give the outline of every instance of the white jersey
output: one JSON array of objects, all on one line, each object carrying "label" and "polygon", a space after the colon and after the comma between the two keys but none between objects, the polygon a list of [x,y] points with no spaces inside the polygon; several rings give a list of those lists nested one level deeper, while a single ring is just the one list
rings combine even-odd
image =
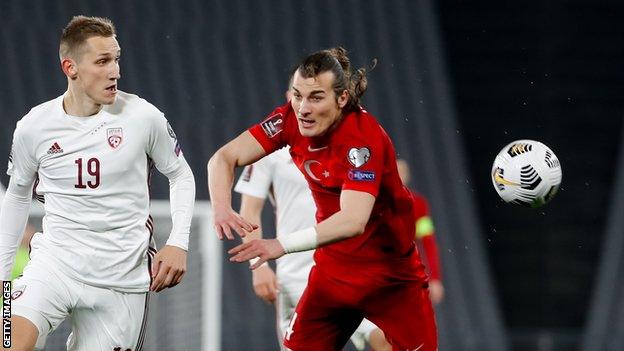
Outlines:
[{"label": "white jersey", "polygon": [[16,126],[8,172],[19,185],[29,185],[36,179],[36,193],[44,203],[43,235],[39,235],[37,244],[46,260],[59,267],[70,276],[84,283],[127,292],[148,291],[150,280],[148,263],[155,250],[151,248],[153,225],[149,212],[149,179],[151,167],[155,166],[164,175],[170,174],[181,168],[182,156],[175,135],[161,111],[137,96],[119,91],[113,105],[106,105],[95,115],[88,117],[67,116],[63,107],[63,96],[34,107]]},{"label": "white jersey", "polygon": [[[316,222],[315,218],[316,208],[306,180],[299,170],[294,164],[287,148],[283,148],[246,167],[233,190],[240,193],[260,198],[265,198],[270,194],[274,197],[277,218],[276,223],[278,236],[314,226]],[[309,272],[313,264],[313,250],[284,255],[277,260],[277,269],[276,273],[281,286],[295,284],[306,286]]]},{"label": "white jersey", "polygon": [[1,183],[0,186],[0,203],[1,205],[4,198],[5,194],[5,189],[3,185]]}]

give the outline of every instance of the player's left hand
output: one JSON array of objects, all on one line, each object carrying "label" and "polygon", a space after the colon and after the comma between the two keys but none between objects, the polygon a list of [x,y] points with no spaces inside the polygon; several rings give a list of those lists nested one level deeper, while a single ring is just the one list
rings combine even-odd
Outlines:
[{"label": "player's left hand", "polygon": [[187,251],[175,246],[165,245],[162,249],[158,251],[154,258],[154,262],[152,264],[152,276],[153,280],[150,287],[150,291],[158,292],[164,289],[172,287],[180,283],[186,271],[186,265]]},{"label": "player's left hand", "polygon": [[284,255],[285,251],[280,242],[276,239],[261,239],[259,240],[253,240],[239,245],[229,250],[228,252],[231,256],[230,261],[239,263],[248,261],[253,258],[257,257],[260,259],[250,267],[252,270],[258,267],[270,259],[276,259]]}]

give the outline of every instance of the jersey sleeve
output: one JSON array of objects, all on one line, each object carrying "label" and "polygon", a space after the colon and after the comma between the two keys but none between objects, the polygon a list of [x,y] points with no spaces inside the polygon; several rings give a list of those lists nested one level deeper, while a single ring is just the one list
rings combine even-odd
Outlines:
[{"label": "jersey sleeve", "polygon": [[430,216],[429,207],[425,198],[418,194],[412,193],[414,215],[416,219],[416,224],[415,224],[417,240],[421,241],[423,247],[427,265],[432,280],[441,280],[442,275],[440,262],[439,251],[435,235],[435,228],[432,220]]},{"label": "jersey sleeve", "polygon": [[12,145],[8,160],[7,174],[11,176],[18,185],[23,186],[30,186],[35,180],[38,169],[38,163],[35,152],[35,143],[31,139],[26,130],[23,126],[22,122],[18,122],[14,133]]},{"label": "jersey sleeve", "polygon": [[4,198],[5,194],[5,189],[3,185],[1,183],[0,185],[0,204],[1,204]]},{"label": "jersey sleeve", "polygon": [[384,165],[386,161],[386,154],[381,135],[370,135],[365,138],[354,139],[352,143],[348,143],[343,156],[343,164],[346,165],[347,173],[342,188],[344,190],[351,190],[367,192],[376,197],[378,195],[381,182],[381,177],[384,171]]},{"label": "jersey sleeve", "polygon": [[287,138],[292,129],[289,113],[293,111],[289,103],[277,108],[266,118],[260,123],[255,125],[248,129],[252,135],[261,145],[266,153],[269,154],[283,147],[288,143]]},{"label": "jersey sleeve", "polygon": [[430,235],[420,239],[422,242],[426,259],[426,262],[429,269],[430,275],[432,280],[441,280],[442,278],[441,268],[440,261],[439,252],[436,240],[434,235]]},{"label": "jersey sleeve", "polygon": [[180,159],[182,157],[182,150],[175,134],[171,126],[164,116],[161,114],[154,118],[150,119],[151,123],[149,131],[148,143],[146,153],[154,163],[155,167],[163,174],[167,175],[176,171],[182,166]]},{"label": "jersey sleeve", "polygon": [[245,167],[234,189],[238,193],[264,199],[267,197],[272,181],[273,169],[271,160],[269,155],[252,164]]}]

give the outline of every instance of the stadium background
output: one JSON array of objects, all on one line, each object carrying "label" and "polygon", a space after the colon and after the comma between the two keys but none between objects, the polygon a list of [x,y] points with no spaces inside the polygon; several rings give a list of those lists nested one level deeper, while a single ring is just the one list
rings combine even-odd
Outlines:
[{"label": "stadium background", "polygon": [[[74,14],[108,16],[116,23],[122,52],[120,89],[140,95],[164,111],[177,133],[196,176],[198,199],[207,199],[205,162],[220,145],[264,116],[282,100],[288,72],[306,53],[339,44],[349,49],[355,66],[370,66],[372,59],[378,59],[363,104],[376,115],[394,140],[398,154],[410,162],[414,175],[413,186],[429,197],[437,225],[448,297],[438,310],[441,350],[624,350],[622,310],[622,194],[624,182],[621,154],[624,35],[621,4],[614,2],[591,3],[578,1],[507,2],[346,0],[290,1],[99,1],[8,1],[0,3],[0,28],[2,128],[0,132],[0,152],[8,154],[14,124],[33,105],[57,97],[67,85],[58,65],[57,46],[61,29]],[[503,145],[520,137],[543,141],[555,151],[563,166],[563,188],[551,205],[539,210],[512,207],[499,201],[488,178],[493,157]],[[276,350],[271,307],[263,305],[252,293],[248,268],[223,262],[222,350]],[[161,176],[153,186],[153,198],[167,198],[168,186]],[[149,333],[160,333],[153,322]]]}]

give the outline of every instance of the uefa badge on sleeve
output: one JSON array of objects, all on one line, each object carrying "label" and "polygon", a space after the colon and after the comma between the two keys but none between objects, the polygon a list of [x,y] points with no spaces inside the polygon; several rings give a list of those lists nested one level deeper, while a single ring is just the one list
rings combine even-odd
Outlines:
[{"label": "uefa badge on sleeve", "polygon": [[351,164],[357,168],[365,164],[370,160],[371,154],[370,150],[366,147],[357,148],[353,147],[348,152],[348,159]]},{"label": "uefa badge on sleeve", "polygon": [[122,143],[123,139],[123,133],[122,128],[108,128],[107,131],[107,139],[108,143],[111,148],[115,149]]}]

